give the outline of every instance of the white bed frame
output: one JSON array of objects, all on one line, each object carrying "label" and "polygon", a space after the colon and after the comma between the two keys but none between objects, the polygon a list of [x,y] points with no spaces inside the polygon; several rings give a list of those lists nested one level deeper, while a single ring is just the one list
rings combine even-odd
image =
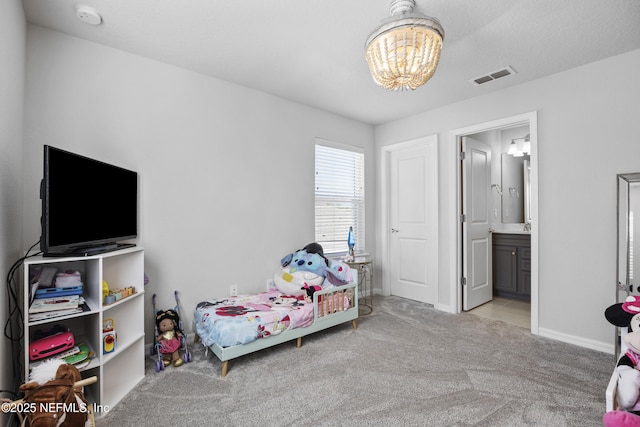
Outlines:
[{"label": "white bed frame", "polygon": [[[354,283],[315,292],[313,296],[314,314],[314,320],[312,324],[306,327],[285,330],[277,335],[264,339],[258,339],[246,344],[228,347],[221,347],[214,343],[209,347],[222,363],[221,374],[224,378],[227,374],[229,360],[296,339],[298,349],[302,344],[302,337],[346,322],[351,320],[353,328],[357,329],[356,319],[358,318],[358,288],[357,279]],[[196,334],[193,342],[198,342],[199,338]]]}]

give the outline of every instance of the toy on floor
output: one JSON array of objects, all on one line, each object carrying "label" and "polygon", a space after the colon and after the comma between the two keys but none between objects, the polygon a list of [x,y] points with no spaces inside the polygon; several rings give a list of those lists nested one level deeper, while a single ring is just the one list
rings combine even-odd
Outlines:
[{"label": "toy on floor", "polygon": [[[155,293],[152,297],[155,315],[155,343],[152,349],[152,353],[157,352],[158,357],[156,361],[156,373],[172,363],[175,368],[191,361],[191,355],[188,349],[186,341],[186,336],[183,331],[182,324],[179,314],[179,303],[178,292],[175,291],[176,306],[172,309],[156,311],[155,306]],[[184,349],[184,356],[180,357],[179,350]]]},{"label": "toy on floor", "polygon": [[179,318],[176,312],[170,309],[163,311],[159,311],[156,316],[156,323],[159,334],[156,338],[159,345],[159,352],[165,355],[164,361],[164,365],[168,366],[172,360],[174,366],[179,367],[184,363],[183,359],[179,356],[178,350],[182,347],[182,334],[178,327]]},{"label": "toy on floor", "polygon": [[617,400],[619,409],[605,413],[603,417],[603,426],[608,427],[640,427],[640,373],[639,369],[640,359],[640,296],[629,296],[624,303],[617,303],[605,309],[605,316],[608,321],[615,326],[628,328],[628,332],[623,338],[628,350],[619,360],[616,367],[619,376],[617,390]]},{"label": "toy on floor", "polygon": [[93,424],[91,409],[82,391],[82,386],[97,381],[96,376],[83,381],[77,368],[59,359],[51,359],[32,369],[29,382],[20,386],[19,390],[25,394],[22,407],[31,409],[23,414],[25,418],[22,425],[34,427],[40,427],[59,426],[66,427],[89,426]]}]

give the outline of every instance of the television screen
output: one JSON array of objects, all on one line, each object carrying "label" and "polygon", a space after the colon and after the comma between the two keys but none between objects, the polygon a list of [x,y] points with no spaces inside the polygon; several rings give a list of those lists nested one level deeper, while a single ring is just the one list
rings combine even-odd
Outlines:
[{"label": "television screen", "polygon": [[71,255],[95,253],[118,249],[124,246],[133,246],[133,244],[121,244],[121,241],[137,237],[137,173],[123,168],[59,149],[45,144],[44,149],[44,175],[41,192],[42,204],[42,221],[41,250],[46,255]]}]

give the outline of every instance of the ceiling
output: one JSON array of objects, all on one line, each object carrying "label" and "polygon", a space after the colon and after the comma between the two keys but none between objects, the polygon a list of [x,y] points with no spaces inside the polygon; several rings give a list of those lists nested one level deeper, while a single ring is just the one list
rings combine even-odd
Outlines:
[{"label": "ceiling", "polygon": [[[27,22],[248,87],[343,116],[376,125],[556,73],[591,62],[640,48],[640,0],[418,0],[415,11],[438,19],[446,32],[439,66],[431,81],[414,91],[392,92],[377,86],[371,78],[364,56],[364,42],[372,30],[388,17],[390,0],[23,0]],[[78,3],[92,7],[103,17],[101,25],[91,26],[77,18],[75,9]],[[517,73],[479,86],[471,83],[474,78],[491,73],[508,65]]]}]

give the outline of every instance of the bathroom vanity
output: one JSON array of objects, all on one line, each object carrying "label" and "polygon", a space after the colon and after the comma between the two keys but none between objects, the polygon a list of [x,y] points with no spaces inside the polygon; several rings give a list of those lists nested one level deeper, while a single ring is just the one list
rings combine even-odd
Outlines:
[{"label": "bathroom vanity", "polygon": [[493,269],[493,279],[494,295],[497,296],[516,299],[529,300],[531,293],[531,237],[529,232],[523,230],[519,232],[502,232],[492,231]]}]

